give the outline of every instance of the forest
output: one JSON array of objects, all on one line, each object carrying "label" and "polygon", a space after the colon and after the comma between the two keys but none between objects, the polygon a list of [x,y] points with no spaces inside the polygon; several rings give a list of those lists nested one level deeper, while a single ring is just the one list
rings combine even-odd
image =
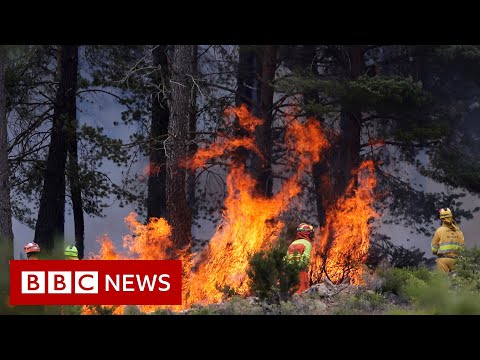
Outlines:
[{"label": "forest", "polygon": [[[431,254],[393,243],[390,234],[382,231],[388,223],[404,227],[406,232],[430,237],[438,226],[438,208],[451,207],[456,222],[478,219],[480,184],[480,46],[472,45],[46,45],[0,46],[0,244],[2,260],[14,259],[14,244],[20,241],[37,243],[47,257],[64,248],[66,236],[73,238],[81,259],[182,259],[186,276],[184,305],[220,302],[228,292],[247,296],[252,290],[248,275],[252,256],[292,237],[291,228],[304,221],[315,225],[315,238],[308,278],[312,286],[325,280],[332,285],[361,284],[366,264],[377,266],[383,258],[399,268],[428,264]],[[129,206],[136,210],[123,215],[132,233],[125,236],[123,249],[105,234],[98,234],[100,252],[89,249],[85,237],[86,218],[103,218],[113,203],[120,207]],[[107,96],[123,110],[118,118],[104,117],[101,121],[130,130],[126,138],[115,137],[98,122],[87,121],[82,114]],[[12,223],[13,219],[33,229],[33,239],[15,239]],[[430,192],[410,180],[412,174],[440,185],[443,191]],[[75,233],[66,235],[65,221],[71,215]],[[147,164],[140,173],[133,170],[143,158]],[[465,198],[474,199],[474,207],[463,207]],[[208,238],[196,235],[211,227]],[[476,240],[466,239],[467,247],[473,247]],[[121,174],[119,179],[111,177],[111,170]]]}]

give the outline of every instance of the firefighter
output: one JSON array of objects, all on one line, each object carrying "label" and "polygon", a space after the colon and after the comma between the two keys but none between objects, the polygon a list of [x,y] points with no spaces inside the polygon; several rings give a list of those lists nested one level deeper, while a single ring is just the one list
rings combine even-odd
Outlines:
[{"label": "firefighter", "polygon": [[443,208],[439,210],[439,218],[441,222],[441,226],[436,230],[431,243],[432,253],[437,256],[436,263],[436,268],[440,271],[447,273],[451,272],[455,269],[455,265],[464,248],[464,237],[462,232],[452,216],[452,211],[448,208]]},{"label": "firefighter", "polygon": [[28,260],[40,260],[39,256],[40,254],[40,247],[37,243],[33,242],[30,242],[24,246],[24,250],[27,256]]},{"label": "firefighter", "polygon": [[295,262],[298,266],[299,270],[299,275],[300,285],[296,292],[297,295],[309,288],[308,270],[314,233],[314,228],[312,225],[305,223],[300,223],[297,228],[296,238],[289,246],[287,252],[286,261],[291,263]]},{"label": "firefighter", "polygon": [[69,245],[65,248],[64,257],[65,255],[65,260],[79,260],[78,255],[78,251],[75,245]]}]

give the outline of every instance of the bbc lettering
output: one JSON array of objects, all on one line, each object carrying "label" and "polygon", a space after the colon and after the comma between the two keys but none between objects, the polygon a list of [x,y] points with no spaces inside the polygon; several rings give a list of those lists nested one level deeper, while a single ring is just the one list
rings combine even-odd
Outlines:
[{"label": "bbc lettering", "polygon": [[32,261],[10,260],[10,305],[49,305],[144,305],[179,305],[182,301],[182,266],[180,260],[84,260],[75,262],[55,260],[42,260]]},{"label": "bbc lettering", "polygon": [[58,271],[51,271],[47,272],[39,271],[22,271],[22,294],[43,294],[47,293],[54,294],[70,294],[74,293],[78,294],[91,293],[98,293],[98,272],[76,271],[78,272]]},{"label": "bbc lettering", "polygon": [[[47,293],[54,294],[73,294],[98,293],[98,272],[77,272],[55,271],[46,272],[36,271],[22,271],[22,294],[43,294]],[[118,273],[113,280],[110,275],[105,275],[105,291],[134,291],[138,288],[139,291],[168,291],[170,288],[170,282],[164,281],[170,277],[168,274],[158,275],[154,274],[153,277],[145,276],[142,278],[137,274],[123,274],[121,278]],[[155,288],[156,280],[161,286]],[[132,279],[136,279],[137,288],[133,286],[135,281]]]},{"label": "bbc lettering", "polygon": [[[170,288],[170,282],[163,280],[170,277],[168,274],[164,274],[157,276],[155,273],[150,281],[150,276],[145,276],[142,280],[139,275],[129,274],[123,274],[123,282],[121,280],[120,275],[116,274],[115,282],[108,274],[106,277],[106,286],[105,291],[110,291],[110,289],[114,289],[115,291],[133,291],[137,290],[133,287],[126,287],[134,284],[134,281],[130,278],[135,278],[139,291],[154,291],[155,289],[155,283],[157,280],[160,285],[157,289],[160,291],[168,291]],[[122,290],[120,290],[120,285],[123,283]]]}]

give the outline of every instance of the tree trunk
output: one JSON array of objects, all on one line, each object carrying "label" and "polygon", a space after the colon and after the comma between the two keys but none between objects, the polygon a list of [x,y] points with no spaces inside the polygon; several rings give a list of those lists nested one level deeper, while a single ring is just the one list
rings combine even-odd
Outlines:
[{"label": "tree trunk", "polygon": [[[260,97],[260,87],[257,80],[261,72],[261,62],[258,55],[258,49],[251,45],[239,45],[239,60],[237,74],[237,81],[236,104],[237,107],[243,104],[245,104],[252,113],[259,116],[259,108],[258,100]],[[233,155],[234,159],[233,160],[242,164],[246,164],[247,160],[250,156],[250,152],[244,148],[238,148]],[[234,137],[243,137],[246,135],[246,131],[239,126],[238,119],[234,124]]]},{"label": "tree trunk", "polygon": [[274,93],[273,82],[275,75],[277,60],[277,46],[273,45],[266,45],[263,49],[261,78],[259,112],[261,117],[265,122],[256,128],[255,137],[256,143],[264,159],[253,153],[253,172],[256,176],[257,181],[256,188],[259,193],[270,198],[272,194],[272,184],[273,184],[271,163],[272,159],[272,147],[273,97]]},{"label": "tree trunk", "polygon": [[[195,100],[197,95],[197,88],[195,85],[192,89],[192,99],[190,108],[189,129],[190,137],[189,154],[193,154],[197,151],[198,147],[196,143],[195,143],[197,119],[197,109]],[[187,174],[187,200],[191,210],[195,209],[195,205],[196,199],[195,194],[196,190],[195,183],[196,170],[190,170]],[[192,64],[193,74],[194,77],[198,75],[198,65],[197,61],[198,53],[198,46],[194,45],[193,50]]]},{"label": "tree trunk", "polygon": [[13,241],[12,218],[9,175],[8,156],[8,138],[6,110],[6,96],[5,73],[5,58],[0,49],[0,252],[3,252],[2,261],[13,257]]},{"label": "tree trunk", "polygon": [[[82,190],[79,179],[79,170],[77,144],[77,132],[78,122],[76,118],[76,100],[70,98],[69,101],[73,101],[70,107],[70,111],[69,118],[70,122],[68,127],[67,140],[67,149],[69,157],[68,168],[68,178],[70,186],[74,219],[75,245],[78,251],[78,256],[80,260],[84,258],[84,220],[82,194]],[[75,72],[75,77],[78,75]]]},{"label": "tree trunk", "polygon": [[[319,162],[314,164],[312,168],[313,181],[315,192],[315,200],[317,211],[317,217],[319,226],[324,226],[326,221],[326,210],[333,201],[332,194],[328,187],[329,183],[329,171],[328,162],[329,154],[327,149],[322,155]],[[314,61],[316,54],[316,47],[313,45],[304,45],[299,50],[299,58],[300,70],[305,72],[314,78],[318,78],[319,74],[318,69]],[[323,119],[311,109],[307,105],[318,104],[319,101],[318,91],[313,90],[303,93],[304,104],[306,105],[306,111],[307,117],[315,117],[319,122],[323,123]]]},{"label": "tree trunk", "polygon": [[[344,106],[341,111],[340,124],[341,133],[339,142],[337,147],[336,168],[338,170],[335,185],[335,193],[337,198],[344,193],[352,176],[352,171],[358,166],[359,162],[361,127],[361,121],[362,117],[361,112],[352,107]],[[346,47],[348,58],[345,65],[346,72],[350,80],[356,80],[361,74],[364,67],[364,59],[363,57],[365,46],[355,45]]]},{"label": "tree trunk", "polygon": [[164,146],[163,142],[166,138],[168,132],[169,120],[169,110],[167,100],[167,86],[169,78],[167,50],[167,45],[159,45],[153,51],[153,66],[158,69],[153,76],[153,82],[158,88],[164,90],[157,93],[152,94],[152,116],[151,129],[150,152],[150,162],[148,184],[147,209],[147,222],[153,217],[159,218],[160,217],[165,218],[167,214],[166,193],[166,160]]},{"label": "tree trunk", "polygon": [[169,125],[169,146],[167,156],[167,174],[166,183],[167,215],[169,223],[173,228],[172,239],[175,249],[183,249],[191,243],[191,237],[192,215],[186,199],[186,176],[185,171],[179,166],[179,162],[187,156],[189,133],[190,113],[191,103],[196,100],[192,98],[191,93],[193,84],[192,80],[193,70],[192,68],[194,51],[192,45],[179,45],[174,48],[173,64],[172,68],[171,97],[170,110],[171,108],[171,117]]},{"label": "tree trunk", "polygon": [[68,126],[71,120],[76,118],[76,99],[78,56],[78,46],[67,45],[61,47],[60,81],[54,105],[53,123],[44,180],[35,232],[34,241],[40,245],[42,252],[51,253],[58,243],[63,245],[65,206],[65,172],[67,153],[66,139]]}]

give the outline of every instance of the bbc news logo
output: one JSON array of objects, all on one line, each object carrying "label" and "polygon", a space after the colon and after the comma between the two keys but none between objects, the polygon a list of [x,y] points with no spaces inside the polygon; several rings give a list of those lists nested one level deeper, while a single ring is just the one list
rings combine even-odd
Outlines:
[{"label": "bbc news logo", "polygon": [[20,260],[11,260],[10,265],[10,305],[177,305],[181,304],[182,274],[181,260],[85,260],[79,261],[45,260],[30,261]]},{"label": "bbc news logo", "polygon": [[[74,293],[98,293],[98,272],[79,271],[75,272],[65,271],[23,271],[21,274],[21,290],[22,294],[43,294],[47,293],[52,294],[69,294],[73,293],[72,289],[75,289]],[[72,288],[72,276],[74,279],[74,285]],[[46,285],[48,282],[48,289]]]}]

